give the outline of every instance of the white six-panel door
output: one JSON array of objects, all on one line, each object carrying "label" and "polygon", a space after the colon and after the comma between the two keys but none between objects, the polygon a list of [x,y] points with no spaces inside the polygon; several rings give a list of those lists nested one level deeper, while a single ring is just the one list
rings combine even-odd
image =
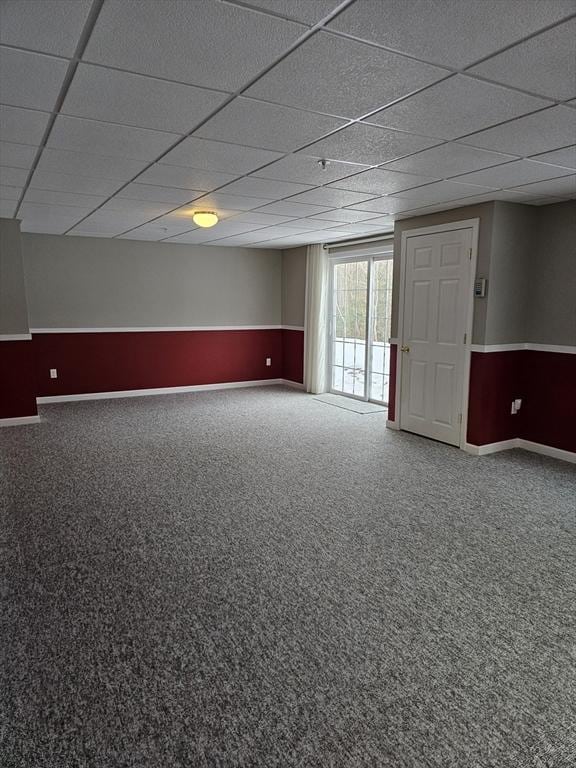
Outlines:
[{"label": "white six-panel door", "polygon": [[435,233],[407,237],[405,255],[405,288],[401,356],[401,428],[454,445],[460,445],[460,430],[464,365],[465,335],[467,324],[471,261],[472,229],[457,229]]}]

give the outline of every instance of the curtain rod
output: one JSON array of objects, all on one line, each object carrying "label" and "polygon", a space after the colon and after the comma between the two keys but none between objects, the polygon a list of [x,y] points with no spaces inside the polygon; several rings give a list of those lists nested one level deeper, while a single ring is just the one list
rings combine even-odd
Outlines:
[{"label": "curtain rod", "polygon": [[342,241],[332,244],[328,243],[323,245],[323,248],[329,250],[350,246],[381,241],[388,241],[394,239],[394,233],[382,233],[384,234],[362,239],[351,239]]}]

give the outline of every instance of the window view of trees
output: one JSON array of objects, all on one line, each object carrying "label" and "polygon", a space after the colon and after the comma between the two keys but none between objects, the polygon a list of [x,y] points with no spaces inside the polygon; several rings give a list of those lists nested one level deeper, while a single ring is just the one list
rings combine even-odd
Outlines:
[{"label": "window view of trees", "polygon": [[[368,261],[342,263],[336,267],[334,279],[336,337],[341,338],[364,340],[367,320],[366,316],[367,308],[366,295],[368,276]],[[376,261],[373,276],[373,324],[372,333],[374,342],[387,344],[391,334],[390,326],[392,286],[392,259]]]}]

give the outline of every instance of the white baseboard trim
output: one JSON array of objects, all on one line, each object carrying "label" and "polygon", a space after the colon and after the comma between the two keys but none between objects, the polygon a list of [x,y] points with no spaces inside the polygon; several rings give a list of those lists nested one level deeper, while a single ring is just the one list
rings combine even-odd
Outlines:
[{"label": "white baseboard trim", "polygon": [[0,334],[0,341],[16,341],[31,340],[32,338],[31,333],[15,333],[13,334]]},{"label": "white baseboard trim", "polygon": [[304,390],[304,384],[287,379],[281,379],[280,382],[285,385],[294,388],[301,390]]},{"label": "white baseboard trim", "polygon": [[491,345],[483,345],[471,344],[469,348],[473,352],[480,352],[485,353],[511,351],[525,351],[523,350],[550,352],[564,354],[576,354],[576,346],[564,345],[542,344],[528,342],[528,343],[497,344]]},{"label": "white baseboard trim", "polygon": [[390,429],[397,430],[401,429],[400,428],[398,422],[396,421],[387,420],[386,423],[386,427]]},{"label": "white baseboard trim", "polygon": [[285,325],[235,325],[227,326],[224,325],[220,326],[184,326],[124,327],[53,327],[31,328],[30,332],[35,335],[42,334],[101,333],[168,332],[229,331],[266,330],[290,330],[303,331],[305,327]]},{"label": "white baseboard trim", "polygon": [[237,382],[226,382],[222,383],[159,388],[116,391],[36,397],[36,401],[39,405],[44,404],[106,399],[114,399],[184,393],[215,390],[275,385],[285,383],[282,378],[261,380],[252,380]]},{"label": "white baseboard trim", "polygon": [[40,422],[40,415],[34,415],[32,416],[16,417],[8,418],[4,418],[0,419],[0,427],[7,427],[24,425],[38,423]]},{"label": "white baseboard trim", "polygon": [[479,445],[464,443],[463,450],[473,455],[480,456],[487,455],[493,453],[518,447],[518,440],[516,438],[489,444]]},{"label": "white baseboard trim", "polygon": [[522,439],[518,439],[518,447],[533,452],[573,463],[576,463],[576,452],[572,452]]},{"label": "white baseboard trim", "polygon": [[462,449],[473,455],[482,456],[509,449],[518,448],[544,455],[576,464],[576,453],[537,443],[519,438],[512,439],[484,445],[475,445],[466,443]]}]

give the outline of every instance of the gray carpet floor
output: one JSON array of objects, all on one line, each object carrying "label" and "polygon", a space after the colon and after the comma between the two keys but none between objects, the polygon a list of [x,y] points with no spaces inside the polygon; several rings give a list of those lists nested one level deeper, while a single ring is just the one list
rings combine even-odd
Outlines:
[{"label": "gray carpet floor", "polygon": [[366,417],[321,403],[299,391],[274,387],[46,406],[39,425],[1,430],[2,568],[0,630],[0,763],[3,768],[367,768],[573,768],[576,758],[576,469],[569,464],[519,451],[479,458],[422,438],[385,429],[385,413]]}]

